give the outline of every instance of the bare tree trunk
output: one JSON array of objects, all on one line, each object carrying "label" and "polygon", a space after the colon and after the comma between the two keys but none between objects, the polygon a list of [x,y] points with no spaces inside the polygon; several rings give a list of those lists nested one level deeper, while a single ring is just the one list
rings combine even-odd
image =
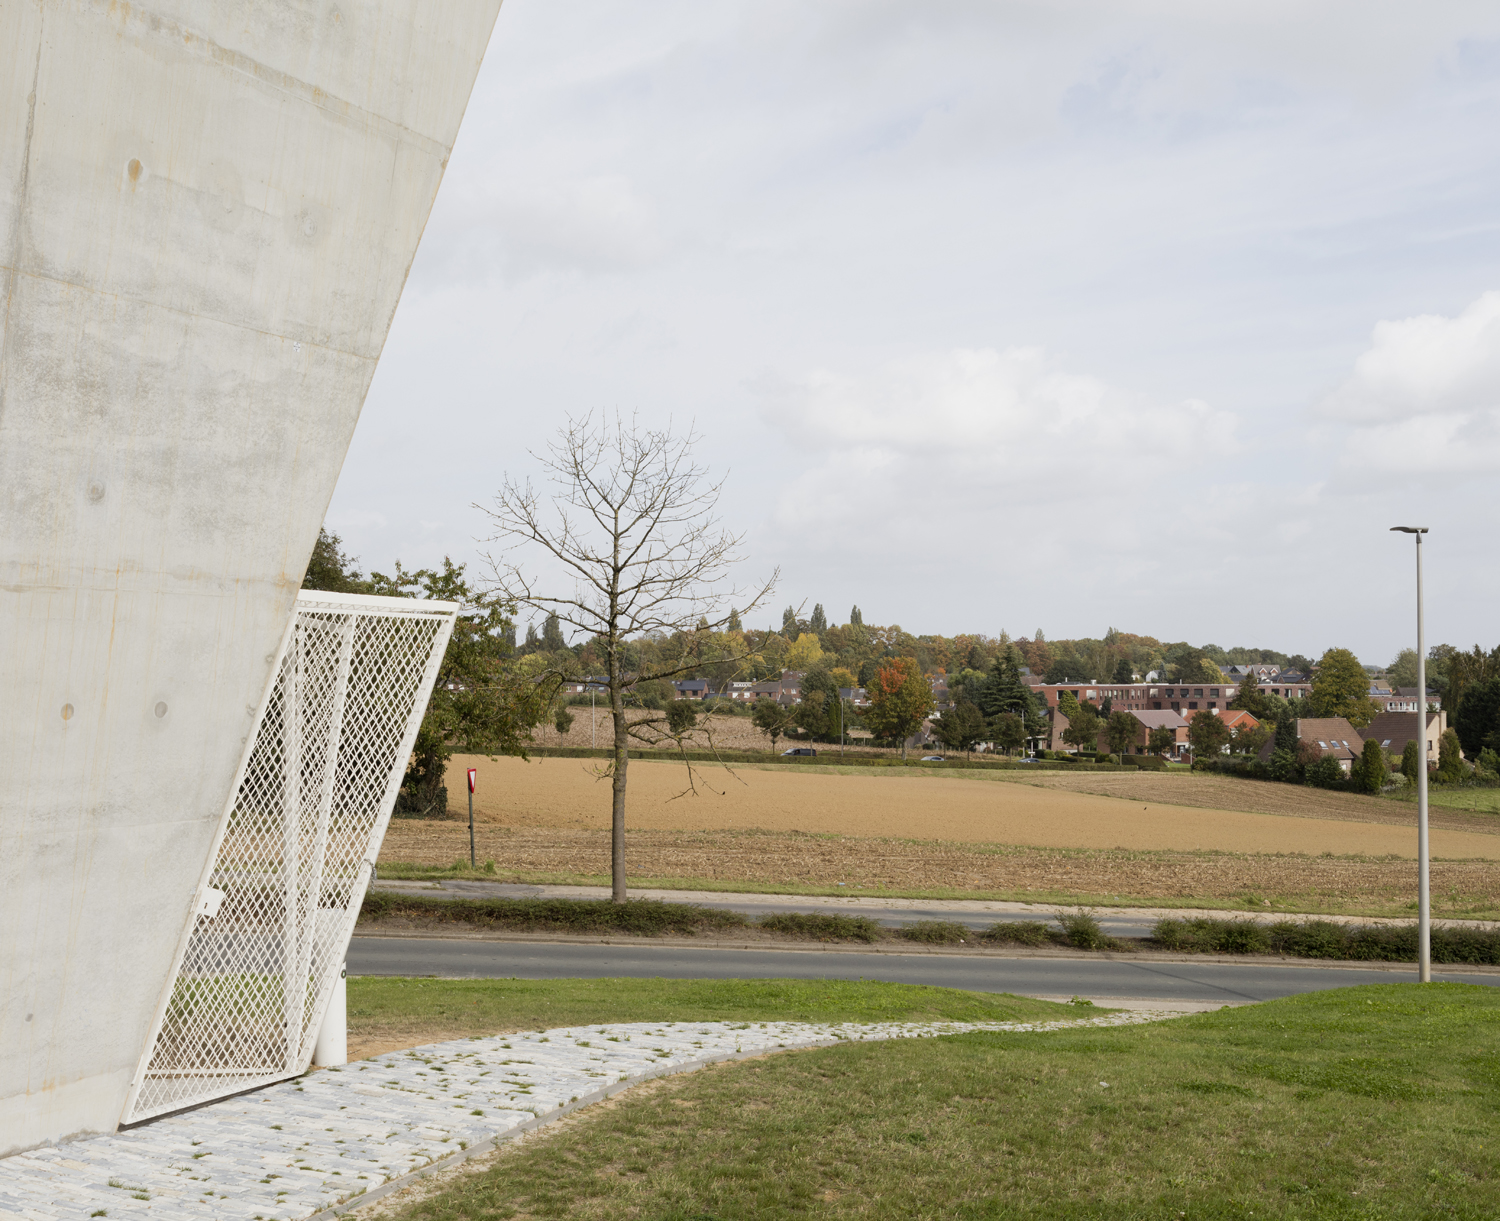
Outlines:
[{"label": "bare tree trunk", "polygon": [[613,755],[611,848],[612,902],[624,903],[627,897],[625,851],[625,819],[628,752],[628,727],[619,680],[617,660],[611,657],[611,698],[614,729],[614,750]]}]

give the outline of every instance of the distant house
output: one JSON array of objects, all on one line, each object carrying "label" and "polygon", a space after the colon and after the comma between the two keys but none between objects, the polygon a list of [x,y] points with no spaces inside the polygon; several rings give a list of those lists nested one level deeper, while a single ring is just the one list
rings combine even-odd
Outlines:
[{"label": "distant house", "polygon": [[[1170,710],[1114,709],[1118,711],[1128,711],[1138,722],[1136,737],[1126,753],[1149,754],[1149,737],[1151,730],[1164,726],[1173,732],[1173,744],[1168,753],[1169,758],[1180,759],[1187,747],[1188,722],[1179,714]],[[1111,751],[1108,736],[1101,726],[1097,748],[1102,753]],[[1058,718],[1066,725],[1066,718],[1058,714]]]},{"label": "distant house", "polygon": [[1070,692],[1081,702],[1089,702],[1100,708],[1105,698],[1110,701],[1112,711],[1175,711],[1186,716],[1200,710],[1216,711],[1225,707],[1240,692],[1237,683],[1168,685],[1151,682],[1124,684],[1090,682],[1053,684],[1030,682],[1029,686],[1033,694],[1044,699],[1049,710],[1056,710],[1062,693]]},{"label": "distant house", "polygon": [[709,683],[705,680],[695,679],[675,680],[671,683],[675,690],[675,699],[692,699],[701,700],[707,697],[709,693]]},{"label": "distant house", "polygon": [[[1414,687],[1395,687],[1378,696],[1372,689],[1370,697],[1388,713],[1415,713],[1419,711],[1418,689]],[[1441,696],[1436,692],[1429,689],[1426,694],[1426,702],[1429,708],[1439,710],[1442,706]]]},{"label": "distant house", "polygon": [[[1298,739],[1318,749],[1322,755],[1334,757],[1345,774],[1350,772],[1353,761],[1363,752],[1364,740],[1345,717],[1329,718],[1301,718],[1294,722]],[[1274,738],[1263,746],[1259,756],[1262,761],[1268,761],[1275,748]]]},{"label": "distant house", "polygon": [[756,684],[750,681],[732,681],[725,687],[724,696],[732,700],[745,701],[753,701],[756,697],[753,690]]},{"label": "distant house", "polygon": [[750,685],[748,698],[752,700],[768,698],[787,705],[800,703],[803,672],[793,671],[783,671],[779,678],[762,680]]},{"label": "distant house", "polygon": [[[1377,716],[1362,733],[1365,739],[1378,741],[1387,754],[1398,758],[1404,754],[1407,742],[1417,737],[1417,716],[1415,710],[1409,712],[1388,711]],[[1447,715],[1445,711],[1427,713],[1427,760],[1435,766],[1439,757],[1439,741],[1447,726]]]},{"label": "distant house", "polygon": [[607,676],[591,676],[584,679],[565,683],[559,688],[563,694],[588,694],[592,692],[596,694],[603,693],[607,688]]},{"label": "distant house", "polygon": [[1259,720],[1249,713],[1242,710],[1226,710],[1219,714],[1226,727],[1235,731],[1255,728],[1260,724]]},{"label": "distant house", "polygon": [[839,689],[839,695],[841,699],[850,702],[857,708],[862,708],[870,706],[870,700],[865,687],[845,687]]}]

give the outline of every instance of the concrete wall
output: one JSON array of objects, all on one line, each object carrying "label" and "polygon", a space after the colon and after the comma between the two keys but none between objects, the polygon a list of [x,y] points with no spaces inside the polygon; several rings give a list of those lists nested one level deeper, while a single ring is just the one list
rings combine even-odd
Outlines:
[{"label": "concrete wall", "polygon": [[499,8],[499,0],[233,0],[148,0],[138,4],[4,0],[0,12],[0,864],[0,1153],[117,1124],[287,619]]}]

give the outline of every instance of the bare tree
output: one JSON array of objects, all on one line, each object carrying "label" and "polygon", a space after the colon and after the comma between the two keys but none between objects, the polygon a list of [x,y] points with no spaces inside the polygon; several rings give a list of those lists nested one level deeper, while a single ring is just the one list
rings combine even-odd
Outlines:
[{"label": "bare tree", "polygon": [[[711,482],[692,454],[698,435],[651,430],[591,416],[568,421],[544,454],[534,454],[556,490],[545,503],[529,480],[520,485],[507,475],[492,508],[478,505],[493,521],[492,543],[502,544],[500,555],[487,555],[498,591],[517,604],[551,614],[596,641],[607,659],[606,689],[615,732],[608,774],[612,782],[612,899],[626,901],[624,833],[629,744],[649,731],[627,719],[626,695],[636,684],[681,675],[705,661],[699,651],[736,616],[755,608],[772,592],[780,570],[750,592],[727,584],[743,538],[725,531],[715,511],[723,481]],[[570,596],[548,594],[506,554],[526,545],[540,548],[563,566],[574,587]],[[630,667],[630,637],[683,634],[688,642],[681,654],[655,665]],[[657,730],[665,738],[674,736],[665,720]]]}]

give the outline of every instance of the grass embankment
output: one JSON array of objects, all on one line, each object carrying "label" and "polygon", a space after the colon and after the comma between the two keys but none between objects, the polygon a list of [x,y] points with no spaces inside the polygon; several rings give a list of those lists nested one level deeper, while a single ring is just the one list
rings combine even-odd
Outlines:
[{"label": "grass embankment", "polygon": [[1180,1220],[1211,1218],[1488,1218],[1499,1215],[1500,990],[1460,985],[1386,985],[1325,992],[1145,1026],[854,1044],[719,1066],[652,1086],[490,1159],[488,1164],[398,1215],[411,1221],[457,1221],[480,1217],[594,1218],[909,1217]]},{"label": "grass embankment", "polygon": [[1051,1020],[1079,1017],[1077,1009],[1031,998],[870,981],[608,979],[518,980],[450,980],[351,976],[348,982],[350,1052],[355,1058],[426,1043],[509,1032],[616,1022],[659,1021],[798,1021],[819,1022],[954,1021],[977,1022]]}]

